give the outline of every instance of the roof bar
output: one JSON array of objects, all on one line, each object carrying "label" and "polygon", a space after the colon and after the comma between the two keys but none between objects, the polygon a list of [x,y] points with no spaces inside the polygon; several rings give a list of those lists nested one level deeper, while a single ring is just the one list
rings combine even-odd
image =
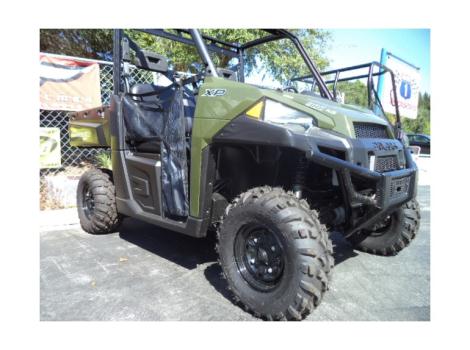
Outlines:
[{"label": "roof bar", "polygon": [[[224,41],[220,39],[215,38],[201,33],[201,35],[203,38],[212,42],[227,46],[234,49],[238,50],[240,47],[240,45],[236,43],[231,43]],[[176,31],[185,33],[190,34],[190,30],[182,29],[175,29]]]},{"label": "roof bar", "polygon": [[282,38],[276,35],[270,35],[245,43],[245,44],[240,46],[241,49],[244,50],[262,44]]},{"label": "roof bar", "polygon": [[[195,46],[194,41],[190,38],[183,37],[182,35],[174,34],[166,31],[162,29],[137,29],[140,31],[157,36],[176,41],[185,44]],[[210,44],[206,44],[208,50],[216,53],[226,55],[232,57],[237,57],[238,51],[228,49],[218,46],[213,43],[208,43]],[[187,32],[182,30],[178,30],[178,32]],[[209,39],[205,39],[214,41],[218,39]],[[187,33],[189,34],[189,30]]]}]

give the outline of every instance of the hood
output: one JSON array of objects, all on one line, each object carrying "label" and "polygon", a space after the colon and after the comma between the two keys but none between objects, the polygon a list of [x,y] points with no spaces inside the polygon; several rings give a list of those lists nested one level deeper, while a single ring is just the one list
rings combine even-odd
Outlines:
[{"label": "hood", "polygon": [[334,130],[347,136],[354,138],[355,136],[353,122],[362,122],[371,123],[389,126],[386,120],[378,116],[368,109],[362,107],[340,103],[316,96],[270,90],[264,90],[263,94],[267,97],[307,113],[315,117],[318,121],[318,125],[322,128]]}]

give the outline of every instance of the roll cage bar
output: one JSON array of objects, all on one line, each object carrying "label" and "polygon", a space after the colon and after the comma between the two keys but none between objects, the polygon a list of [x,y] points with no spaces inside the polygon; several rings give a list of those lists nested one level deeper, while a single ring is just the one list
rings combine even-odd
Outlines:
[{"label": "roll cage bar", "polygon": [[[261,44],[277,40],[286,39],[291,40],[305,62],[311,73],[311,77],[313,77],[318,85],[321,96],[333,101],[333,96],[327,87],[315,65],[308,55],[304,47],[300,41],[295,35],[284,29],[263,29],[270,34],[268,35],[243,44],[237,43],[231,43],[206,35],[202,34],[196,29],[174,29],[174,33],[164,29],[135,29],[139,31],[185,44],[195,46],[205,65],[208,70],[210,75],[217,76],[217,72],[208,52],[213,52],[231,57],[238,57],[239,61],[239,78],[244,82],[244,74],[243,70],[244,62],[243,58],[245,50]],[[114,66],[119,68],[122,58],[122,48],[119,44],[124,36],[123,29],[115,29],[113,38],[114,42],[113,55]],[[114,70],[114,85],[115,91],[119,91],[120,72],[120,68]]]},{"label": "roll cage bar", "polygon": [[[377,108],[379,108],[384,117],[385,113],[379,97],[374,85],[373,77],[381,76],[387,73],[390,73],[392,81],[393,95],[394,100],[397,101],[397,95],[395,77],[394,72],[387,67],[373,60],[373,62],[337,69],[321,72],[321,76],[329,77],[334,74],[334,78],[325,80],[325,85],[333,84],[333,98],[336,99],[337,95],[337,83],[367,78],[368,106],[371,109],[375,108],[374,101],[377,101]],[[312,84],[312,92],[314,89],[317,81],[310,75],[305,76],[297,77],[291,79],[291,82],[299,81]],[[367,74],[362,74],[341,78],[340,75],[342,73],[366,69],[367,67],[368,71]],[[397,134],[399,129],[401,129],[401,121],[398,104],[395,104],[396,123],[395,126]],[[374,69],[378,67],[378,71]],[[385,117],[388,122],[390,121]]]}]

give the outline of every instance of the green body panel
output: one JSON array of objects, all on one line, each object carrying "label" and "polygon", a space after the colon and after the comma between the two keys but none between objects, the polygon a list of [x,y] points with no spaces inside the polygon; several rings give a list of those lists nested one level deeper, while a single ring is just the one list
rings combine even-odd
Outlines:
[{"label": "green body panel", "polygon": [[269,90],[263,90],[265,96],[269,97],[297,109],[312,115],[318,120],[319,127],[334,130],[351,138],[355,138],[353,122],[366,122],[384,125],[389,125],[386,121],[380,117],[374,114],[368,109],[350,105],[342,104],[319,97],[315,96],[294,93]]},{"label": "green body panel", "polygon": [[70,121],[69,126],[69,131],[70,145],[78,147],[110,147],[110,135],[109,124],[107,120],[100,119],[102,120],[75,121]]},{"label": "green body panel", "polygon": [[320,110],[313,109],[307,105],[310,101],[309,96],[292,93],[284,92],[273,90],[263,89],[263,94],[267,97],[306,113],[312,115],[317,119],[319,127],[327,129],[335,129],[336,125],[335,121],[329,114],[324,112]]},{"label": "green body panel", "polygon": [[71,146],[82,147],[110,147],[110,132],[109,125],[110,113],[108,105],[95,108],[89,109],[83,111],[70,113],[69,130],[69,138]]},{"label": "green body panel", "polygon": [[[264,97],[272,99],[313,116],[317,119],[319,127],[336,131],[350,138],[355,138],[353,122],[365,122],[388,125],[386,121],[369,110],[354,106],[341,104],[320,97],[260,88],[255,86],[221,78],[207,77],[201,87],[197,102],[192,133],[190,187],[190,216],[200,217],[200,212],[201,165],[202,150],[212,142],[213,136],[219,132],[228,122],[246,111],[259,100]],[[219,95],[207,94],[206,91],[211,89],[222,91]],[[389,127],[390,137],[392,132]]]},{"label": "green body panel", "polygon": [[[191,187],[190,192],[190,216],[199,217],[199,204],[201,181],[201,161],[202,151],[206,146],[212,142],[212,137],[225,126],[228,122],[248,109],[258,100],[264,96],[258,88],[245,84],[220,78],[207,77],[199,90],[200,92],[197,100],[192,132],[190,182]],[[204,96],[206,89],[226,89],[225,95],[221,96]]]},{"label": "green body panel", "polygon": [[[203,149],[212,142],[212,138],[231,120],[245,112],[262,98],[269,98],[311,115],[317,119],[319,127],[336,131],[350,138],[355,138],[353,122],[366,122],[387,125],[385,120],[375,115],[369,110],[354,106],[346,105],[315,96],[265,89],[244,83],[208,76],[200,88],[197,100],[192,133],[190,181],[190,215],[194,217],[200,217],[200,199],[202,156]],[[69,124],[71,146],[86,147],[110,147],[109,116],[109,107],[100,108],[74,113]],[[206,90],[219,92],[219,94],[207,94]],[[392,130],[388,130],[392,136]]]}]

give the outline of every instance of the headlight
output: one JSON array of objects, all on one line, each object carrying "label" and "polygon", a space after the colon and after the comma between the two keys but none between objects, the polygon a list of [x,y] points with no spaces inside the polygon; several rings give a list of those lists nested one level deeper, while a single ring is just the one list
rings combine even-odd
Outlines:
[{"label": "headlight", "polygon": [[295,132],[303,133],[311,128],[316,126],[316,121],[314,117],[278,102],[267,99],[259,102],[247,111],[246,114],[252,118],[261,119],[272,124],[285,127]]}]

